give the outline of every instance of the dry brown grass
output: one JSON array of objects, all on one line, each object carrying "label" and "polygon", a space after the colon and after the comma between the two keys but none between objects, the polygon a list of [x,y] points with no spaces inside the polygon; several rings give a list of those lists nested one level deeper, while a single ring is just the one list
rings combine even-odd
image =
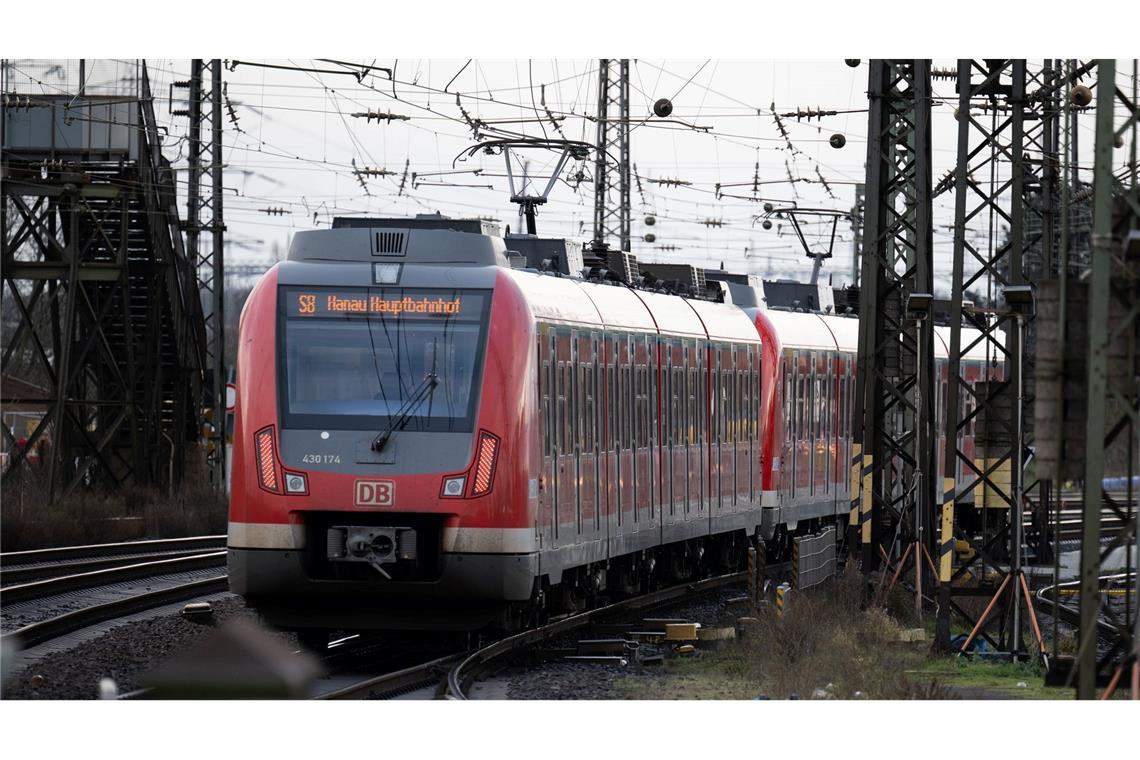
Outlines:
[{"label": "dry brown grass", "polygon": [[224,533],[226,528],[227,503],[208,486],[204,477],[189,473],[182,486],[172,497],[160,490],[129,484],[108,495],[78,490],[55,504],[48,506],[46,487],[42,479],[31,474],[18,481],[6,483],[0,493],[0,550],[7,552],[48,547]]},{"label": "dry brown grass", "polygon": [[785,698],[795,695],[808,699],[816,689],[825,689],[835,698],[912,699],[949,698],[950,692],[934,683],[909,680],[903,673],[925,660],[926,646],[899,643],[899,635],[904,628],[883,604],[874,604],[865,586],[865,579],[852,564],[841,576],[827,586],[793,596],[782,620],[770,608],[761,611],[758,635],[746,641],[741,658],[741,676],[760,687],[764,693],[776,698]]}]

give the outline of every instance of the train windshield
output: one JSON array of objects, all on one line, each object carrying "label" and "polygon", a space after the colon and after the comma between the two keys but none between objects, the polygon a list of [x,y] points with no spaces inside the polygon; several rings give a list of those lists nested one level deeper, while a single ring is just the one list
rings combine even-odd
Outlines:
[{"label": "train windshield", "polygon": [[284,378],[282,384],[284,426],[292,428],[333,428],[383,431],[397,417],[407,415],[406,430],[441,431],[470,431],[473,425],[491,291],[479,290],[388,288],[308,288],[286,287],[282,289]]}]

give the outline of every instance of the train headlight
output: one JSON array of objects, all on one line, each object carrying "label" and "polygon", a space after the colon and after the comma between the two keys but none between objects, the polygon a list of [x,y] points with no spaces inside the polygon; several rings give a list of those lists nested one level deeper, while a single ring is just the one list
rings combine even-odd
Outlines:
[{"label": "train headlight", "polygon": [[284,476],[286,492],[293,494],[303,494],[307,493],[307,481],[303,474],[287,472]]},{"label": "train headlight", "polygon": [[453,477],[444,479],[443,486],[443,495],[449,497],[460,497],[463,493],[465,482],[465,477]]}]

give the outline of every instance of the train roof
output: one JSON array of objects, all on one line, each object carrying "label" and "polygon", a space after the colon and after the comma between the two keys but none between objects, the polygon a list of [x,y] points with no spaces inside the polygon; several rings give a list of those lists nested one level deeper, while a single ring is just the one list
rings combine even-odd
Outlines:
[{"label": "train roof", "polygon": [[746,312],[733,305],[691,300],[678,296],[635,290],[619,285],[592,282],[522,270],[507,270],[526,298],[535,317],[556,321],[589,325],[601,324],[611,328],[644,332],[713,337],[720,339],[755,342],[760,339],[751,320]]},{"label": "train roof", "polygon": [[841,346],[837,343],[836,336],[821,316],[813,313],[776,310],[765,310],[764,313],[779,336],[782,346],[785,350],[790,349],[824,350],[831,351],[839,350],[854,351],[857,346],[857,332],[855,344],[849,347],[845,345]]},{"label": "train roof", "polygon": [[[506,242],[499,236],[497,226],[478,219],[450,219],[436,215],[422,215],[411,219],[336,218],[332,229],[301,231],[295,234],[288,254],[289,262],[360,264],[386,262],[414,265],[406,273],[409,281],[438,278],[429,265],[419,272],[418,264],[443,265],[452,279],[464,264],[482,270],[500,266],[519,285],[536,317],[559,322],[605,326],[617,329],[751,341],[759,340],[752,315],[761,302],[751,278],[719,272],[709,276],[714,281],[726,283],[729,300],[743,299],[739,305],[674,295],[608,282],[598,282],[511,267]],[[850,317],[760,307],[775,329],[784,348],[858,352],[858,320]],[[985,361],[991,358],[976,328],[962,328],[963,360]],[[948,357],[951,327],[935,326],[935,357]],[[513,237],[512,246],[545,242]],[[282,266],[282,283],[290,282],[291,265]],[[344,277],[329,273],[330,284]]]}]

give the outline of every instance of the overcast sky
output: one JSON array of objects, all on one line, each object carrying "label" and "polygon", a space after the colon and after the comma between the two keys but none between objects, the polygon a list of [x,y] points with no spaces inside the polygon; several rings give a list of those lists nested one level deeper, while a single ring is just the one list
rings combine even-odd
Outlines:
[{"label": "overcast sky", "polygon": [[[476,142],[464,116],[533,136],[595,141],[597,59],[520,60],[350,59],[352,64],[377,66],[358,82],[348,67],[311,59],[249,60],[225,70],[226,95],[234,110],[225,116],[225,215],[233,261],[263,259],[274,242],[285,249],[292,231],[326,225],[337,214],[399,216],[438,211],[450,216],[488,216],[518,229],[517,208],[511,202],[501,155],[455,160]],[[762,204],[745,198],[716,197],[717,182],[731,195],[750,196],[758,163],[761,199],[845,211],[852,207],[856,183],[863,181],[866,151],[868,63],[850,67],[843,60],[775,61],[635,59],[630,66],[631,153],[642,187],[632,189],[633,249],[639,258],[755,272],[768,277],[806,277],[812,266],[786,220],[765,231],[756,219]],[[581,165],[570,161],[538,217],[539,234],[585,241],[592,235],[593,185],[571,181]],[[186,118],[169,114],[185,106],[185,90],[171,89],[172,82],[189,78],[188,59],[147,59],[160,124],[169,130],[165,153],[175,162],[184,191]],[[67,90],[78,80],[77,61],[15,59],[9,90],[40,92]],[[954,166],[956,134],[953,81],[936,80],[933,131],[935,180]],[[944,193],[934,201],[936,274],[944,281],[951,264],[953,193]],[[839,221],[833,259],[823,269],[837,285],[850,281],[853,233],[846,219]],[[88,91],[114,90],[132,67],[110,63],[89,69]],[[541,190],[559,155],[546,150],[520,152]],[[781,113],[807,108],[839,113],[815,119],[782,118],[786,141],[769,108]],[[830,220],[807,224],[809,246],[827,250]],[[1081,119],[1078,137],[1084,155],[1092,156],[1092,113]],[[665,120],[651,116],[654,100],[671,98],[675,111]],[[980,243],[987,238],[991,219],[979,218],[969,227]],[[407,120],[370,120],[351,115],[368,111],[406,116]],[[394,175],[365,178],[364,187],[352,171],[383,168]],[[1118,65],[1118,82],[1131,90],[1131,62]],[[828,141],[835,134],[843,135],[845,146],[836,150]],[[325,70],[320,72],[269,68],[257,64]],[[1000,184],[1009,171],[1004,164],[995,180]],[[955,65],[948,59],[934,61],[935,67]],[[594,174],[592,160],[584,168],[587,178]],[[394,83],[380,67],[394,70]]]}]

